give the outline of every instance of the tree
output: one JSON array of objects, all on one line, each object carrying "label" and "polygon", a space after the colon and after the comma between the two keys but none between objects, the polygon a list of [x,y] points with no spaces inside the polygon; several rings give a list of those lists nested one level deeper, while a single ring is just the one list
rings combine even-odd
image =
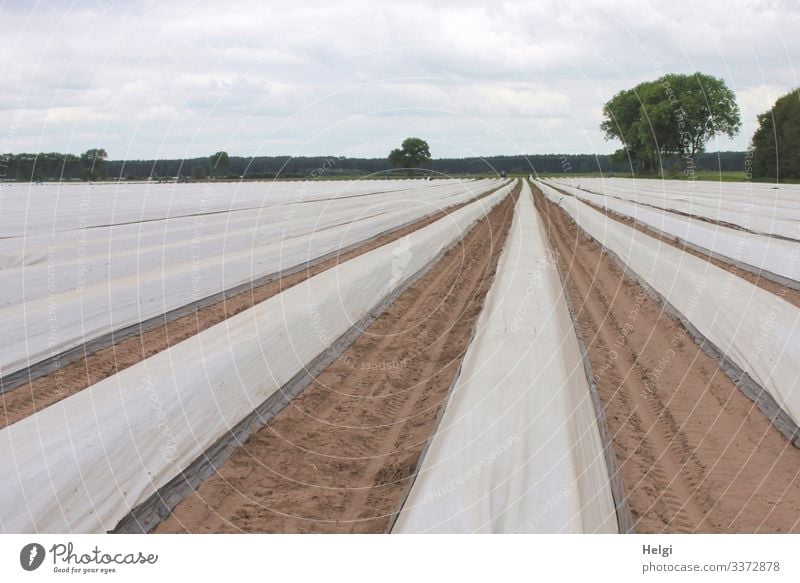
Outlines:
[{"label": "tree", "polygon": [[106,161],[108,156],[106,151],[101,148],[94,148],[88,150],[80,156],[80,167],[79,175],[82,180],[95,180],[105,178],[106,174]]},{"label": "tree", "polygon": [[619,139],[624,147],[615,154],[617,160],[626,159],[641,171],[653,170],[663,166],[664,158],[679,157],[686,171],[694,166],[695,156],[703,152],[708,141],[718,135],[734,136],[742,126],[734,93],[725,84],[723,80],[697,72],[691,75],[668,74],[654,81],[642,83],[633,88],[619,92],[603,106],[603,120],[600,126],[607,140]]},{"label": "tree", "polygon": [[800,178],[800,89],[796,89],[778,99],[770,111],[758,115],[759,126],[752,139],[752,172],[755,177],[768,177],[777,180],[784,178]]},{"label": "tree", "polygon": [[201,180],[205,178],[206,177],[205,170],[200,166],[194,166],[191,175],[192,179],[197,180]]},{"label": "tree", "polygon": [[230,166],[231,162],[228,153],[224,151],[220,151],[211,155],[208,160],[210,171],[212,176],[224,176],[226,169]]},{"label": "tree", "polygon": [[430,151],[427,142],[419,138],[413,137],[408,137],[402,143],[400,149],[395,149],[390,152],[388,159],[393,166],[407,169],[409,176],[414,175],[414,170],[424,163],[431,161]]}]

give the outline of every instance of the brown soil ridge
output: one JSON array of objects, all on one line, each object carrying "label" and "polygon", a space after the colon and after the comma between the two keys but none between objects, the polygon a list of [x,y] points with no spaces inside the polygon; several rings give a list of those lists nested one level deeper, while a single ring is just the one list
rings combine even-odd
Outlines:
[{"label": "brown soil ridge", "polygon": [[435,430],[436,421],[464,354],[493,277],[511,223],[516,195],[511,195],[482,220],[422,278],[402,294],[344,353],[267,425],[253,435],[197,491],[182,501],[168,518],[157,527],[156,532],[385,532],[392,514],[409,489],[421,451]]},{"label": "brown soil ridge", "polygon": [[127,368],[270,298],[295,285],[334,266],[403,237],[438,220],[471,202],[489,195],[491,190],[466,202],[448,208],[371,240],[355,248],[299,271],[248,289],[153,328],[147,329],[107,347],[91,353],[56,370],[17,387],[0,395],[2,410],[0,417],[0,429],[12,424]]},{"label": "brown soil ridge", "polygon": [[644,289],[622,272],[615,262],[558,207],[550,202],[534,187],[536,205],[544,220],[578,319],[604,408],[617,462],[637,532],[655,533],[700,532],[800,532],[800,452],[775,429],[752,401],[745,397],[712,359],[694,342],[682,325],[665,314],[660,304],[648,296]]}]

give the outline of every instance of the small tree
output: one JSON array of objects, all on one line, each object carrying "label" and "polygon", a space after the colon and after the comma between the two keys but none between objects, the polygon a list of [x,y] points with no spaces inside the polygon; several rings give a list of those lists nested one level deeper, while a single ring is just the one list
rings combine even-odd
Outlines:
[{"label": "small tree", "polygon": [[209,157],[209,167],[212,176],[224,176],[228,167],[230,166],[231,162],[228,154],[224,151],[220,151],[213,154]]},{"label": "small tree", "polygon": [[94,148],[88,150],[80,156],[80,163],[81,167],[79,173],[81,179],[93,181],[106,176],[106,168],[107,152],[101,148]]},{"label": "small tree", "polygon": [[195,180],[202,180],[206,177],[205,170],[200,166],[195,166],[192,170],[191,177]]},{"label": "small tree", "polygon": [[407,169],[409,176],[413,176],[415,169],[422,164],[431,161],[430,151],[427,142],[419,138],[413,137],[408,137],[402,143],[400,149],[395,149],[390,152],[388,159],[393,166]]}]

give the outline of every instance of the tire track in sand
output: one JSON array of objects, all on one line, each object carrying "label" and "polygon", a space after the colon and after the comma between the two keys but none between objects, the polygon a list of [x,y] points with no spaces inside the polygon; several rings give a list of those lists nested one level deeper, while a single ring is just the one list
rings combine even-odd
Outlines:
[{"label": "tire track in sand", "polygon": [[692,339],[681,325],[662,312],[660,304],[650,298],[638,284],[626,277],[613,261],[562,210],[545,199],[534,186],[536,204],[547,227],[553,249],[557,252],[588,351],[632,514],[638,532],[797,532],[800,518],[800,450],[793,448]]},{"label": "tire track in sand", "polygon": [[408,488],[422,448],[432,434],[440,407],[445,399],[492,280],[513,214],[515,196],[510,196],[480,222],[424,276],[400,296],[343,354],[266,426],[251,436],[220,469],[174,509],[173,513],[157,527],[156,532],[384,532],[393,511]]}]

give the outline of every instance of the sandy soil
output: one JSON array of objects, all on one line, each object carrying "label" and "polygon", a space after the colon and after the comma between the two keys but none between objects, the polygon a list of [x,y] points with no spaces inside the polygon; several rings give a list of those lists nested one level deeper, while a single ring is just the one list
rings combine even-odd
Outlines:
[{"label": "sandy soil", "polygon": [[407,489],[422,448],[434,430],[438,412],[447,395],[493,277],[513,212],[514,197],[508,197],[420,280],[407,290],[329,367],[285,409],[237,450],[219,471],[180,504],[155,532],[382,532]]},{"label": "sandy soil", "polygon": [[296,273],[250,289],[198,310],[194,313],[128,338],[66,365],[55,371],[0,395],[2,410],[0,417],[0,428],[7,426],[90,386],[259,303],[333,266],[400,238],[439,219],[468,203],[464,203],[439,212],[393,232],[381,236],[356,248]]},{"label": "sandy soil", "polygon": [[705,355],[680,324],[662,312],[661,305],[651,299],[637,283],[626,277],[594,241],[584,234],[562,210],[548,201],[534,188],[537,207],[545,221],[574,305],[604,406],[618,464],[638,532],[800,532],[800,451],[792,446],[736,387],[712,359]]}]

